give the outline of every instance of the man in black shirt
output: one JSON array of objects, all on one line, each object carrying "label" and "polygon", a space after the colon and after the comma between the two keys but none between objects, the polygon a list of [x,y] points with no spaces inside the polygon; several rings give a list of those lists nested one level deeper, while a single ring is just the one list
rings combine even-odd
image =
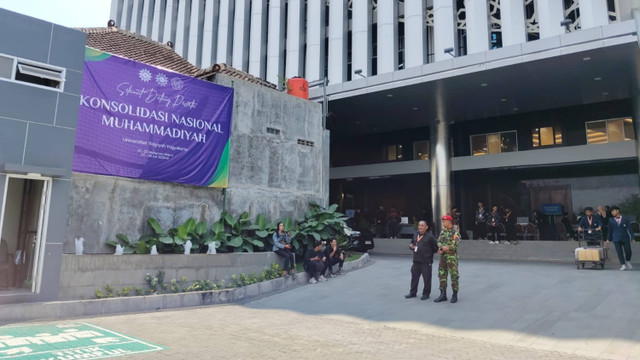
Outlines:
[{"label": "man in black shirt", "polygon": [[431,290],[432,270],[433,256],[438,250],[437,242],[434,236],[429,232],[427,232],[428,227],[425,221],[421,220],[418,225],[418,231],[414,234],[409,247],[413,252],[413,264],[411,268],[411,277],[410,290],[409,294],[404,297],[408,299],[416,296],[420,276],[422,276],[424,284],[421,300],[425,300],[429,298]]},{"label": "man in black shirt", "polygon": [[[324,254],[327,260],[327,265],[329,271],[327,275],[329,276],[342,275],[342,269],[345,259],[345,255],[343,251],[338,247],[336,238],[330,242],[330,246],[324,248]],[[333,265],[339,264],[338,270],[335,273],[333,270]]]},{"label": "man in black shirt", "polygon": [[305,259],[306,271],[310,274],[310,278],[309,282],[313,284],[317,283],[318,281],[322,282],[327,280],[324,276],[327,268],[327,259],[322,251],[322,241],[315,241],[313,249],[308,250]]}]

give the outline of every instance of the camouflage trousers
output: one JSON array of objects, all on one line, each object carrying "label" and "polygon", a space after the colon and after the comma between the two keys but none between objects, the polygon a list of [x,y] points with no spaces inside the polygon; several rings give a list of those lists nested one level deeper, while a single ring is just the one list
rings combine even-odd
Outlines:
[{"label": "camouflage trousers", "polygon": [[448,273],[451,277],[451,282],[452,288],[454,292],[458,292],[459,288],[458,260],[458,255],[449,255],[443,254],[440,258],[438,273],[439,281],[440,285],[439,286],[441,290],[446,290],[447,286]]}]

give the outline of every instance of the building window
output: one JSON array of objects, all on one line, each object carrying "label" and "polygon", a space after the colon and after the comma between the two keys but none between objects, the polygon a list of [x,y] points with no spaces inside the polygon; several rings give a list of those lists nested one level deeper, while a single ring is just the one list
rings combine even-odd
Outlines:
[{"label": "building window", "polygon": [[21,59],[6,55],[0,54],[0,79],[25,83],[42,87],[53,88],[62,92],[65,80],[65,69],[49,65]]},{"label": "building window", "polygon": [[12,79],[13,75],[14,62],[14,58],[4,56],[0,55],[0,78],[11,79]]},{"label": "building window", "polygon": [[587,144],[596,144],[612,142],[619,142],[633,140],[635,139],[635,133],[632,118],[618,118],[620,119],[615,119],[595,121],[586,123],[586,128]]},{"label": "building window", "polygon": [[404,158],[403,157],[402,153],[403,149],[402,145],[390,145],[385,147],[385,157],[386,161],[394,161],[401,160]]},{"label": "building window", "polygon": [[541,147],[558,145],[562,145],[562,132],[560,128],[556,126],[556,127],[548,126],[550,127],[544,127],[536,128],[532,130],[532,143],[533,147]]},{"label": "building window", "polygon": [[429,160],[430,156],[430,154],[429,141],[421,141],[417,142],[414,142],[413,147],[414,155],[413,159],[416,160]]},{"label": "building window", "polygon": [[471,148],[473,156],[511,152],[517,151],[517,131],[507,131],[496,133],[475,135],[471,136]]}]

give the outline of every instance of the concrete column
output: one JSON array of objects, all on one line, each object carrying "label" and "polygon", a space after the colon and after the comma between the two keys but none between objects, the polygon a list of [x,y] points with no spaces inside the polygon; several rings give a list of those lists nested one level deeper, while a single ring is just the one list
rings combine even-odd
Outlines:
[{"label": "concrete column", "polygon": [[392,72],[398,69],[398,6],[396,0],[378,0],[377,5],[377,74]]},{"label": "concrete column", "polygon": [[[122,13],[124,2],[124,0],[112,0],[111,4],[110,15],[110,20],[114,20],[116,22],[116,26],[121,27],[122,17]],[[103,24],[104,27],[107,24]]]},{"label": "concrete column", "polygon": [[133,0],[124,0],[124,1],[121,14],[121,19],[120,24],[117,24],[118,27],[124,29],[131,31],[131,26],[130,28],[132,15],[133,5]]},{"label": "concrete column", "polygon": [[304,17],[305,11],[304,0],[288,0],[286,52],[286,68],[285,77],[290,78],[296,76],[303,76],[304,58],[303,60],[304,40]]},{"label": "concrete column", "polygon": [[330,2],[329,11],[329,38],[328,71],[328,76],[329,84],[337,84],[346,81],[347,77],[347,43],[348,23],[347,0],[334,0]]},{"label": "concrete column", "polygon": [[523,1],[519,0],[501,0],[500,3],[501,25],[502,31],[502,39],[503,47],[523,43],[527,41],[526,33],[525,10]]},{"label": "concrete column", "polygon": [[218,18],[219,14],[218,1],[206,1],[204,11],[204,25],[203,29],[202,52],[201,67],[206,68],[216,63],[217,47]]},{"label": "concrete column", "polygon": [[268,11],[267,10],[267,0],[253,0],[251,8],[250,40],[249,53],[249,73],[260,78],[265,78],[266,54],[266,28]]},{"label": "concrete column", "polygon": [[580,0],[579,3],[580,18],[581,28],[584,29],[603,26],[609,24],[608,15],[608,9],[606,0]]},{"label": "concrete column", "polygon": [[204,23],[204,8],[205,0],[192,0],[191,7],[189,31],[188,50],[187,60],[198,67],[201,67],[202,53],[202,46]]},{"label": "concrete column", "polygon": [[191,6],[191,0],[180,0],[178,6],[178,10],[176,30],[175,47],[176,53],[183,57],[187,57],[188,46],[189,38],[190,14]]},{"label": "concrete column", "polygon": [[431,173],[431,192],[433,219],[436,226],[436,230],[440,230],[439,221],[442,216],[450,211],[452,205],[451,200],[451,193],[452,189],[451,178],[451,167],[449,131],[449,124],[445,120],[437,119],[430,125],[430,129]]},{"label": "concrete column", "polygon": [[270,0],[269,5],[269,15],[268,27],[269,25],[267,44],[267,69],[266,71],[267,81],[278,85],[278,89],[282,87],[279,79],[284,77],[284,34],[285,30],[284,26],[285,10],[285,0]]},{"label": "concrete column", "polygon": [[152,26],[154,11],[154,0],[144,0],[142,11],[142,16],[140,34],[145,35],[143,36],[151,37]]},{"label": "concrete column", "polygon": [[141,35],[142,8],[143,0],[133,0],[133,4],[131,14],[130,32],[131,31]]},{"label": "concrete column", "polygon": [[357,77],[354,72],[359,69],[362,70],[362,75],[367,77],[372,75],[372,58],[371,54],[372,46],[371,26],[372,20],[372,6],[370,0],[353,0],[352,5],[352,80]]},{"label": "concrete column", "polygon": [[632,101],[632,106],[633,112],[632,116],[634,125],[636,146],[636,153],[637,160],[640,166],[640,85],[636,82],[633,86],[631,95]]},{"label": "concrete column", "polygon": [[235,0],[234,28],[233,37],[233,51],[232,66],[243,71],[248,71],[249,54],[250,8],[251,7],[250,0]]},{"label": "concrete column", "polygon": [[427,43],[425,18],[426,14],[425,4],[425,0],[415,0],[413,1],[406,1],[404,5],[405,17],[404,40],[404,55],[405,69],[411,67],[420,66],[426,63],[427,48],[425,43]]},{"label": "concrete column", "polygon": [[469,54],[487,51],[489,50],[490,39],[489,22],[488,2],[484,0],[465,0],[466,23],[467,33],[466,31],[467,53]]},{"label": "concrete column", "polygon": [[456,31],[457,21],[455,1],[453,0],[433,0],[434,6],[434,49],[435,61],[449,60],[451,57],[443,51],[448,48],[454,48],[454,54],[457,54],[457,37]]},{"label": "concrete column", "polygon": [[309,81],[315,81],[324,78],[325,50],[325,15],[326,9],[324,0],[308,0],[307,9],[307,26],[306,43],[305,66],[305,78]]},{"label": "concrete column", "polygon": [[560,24],[564,19],[564,7],[563,0],[537,0],[537,9],[540,31],[540,38],[545,38],[560,35],[565,33],[565,27]]},{"label": "concrete column", "polygon": [[219,11],[218,33],[217,46],[217,58],[216,62],[219,63],[231,64],[232,60],[233,31],[234,31],[233,25],[234,4],[233,0],[220,0]]},{"label": "concrete column", "polygon": [[166,0],[155,0],[154,4],[153,13],[153,21],[151,27],[151,33],[150,37],[154,40],[159,42],[163,42],[162,35],[163,37],[164,24],[165,16]]},{"label": "concrete column", "polygon": [[166,0],[165,18],[164,25],[164,33],[162,38],[163,44],[171,41],[175,43],[176,30],[177,16],[178,4],[178,0]]}]

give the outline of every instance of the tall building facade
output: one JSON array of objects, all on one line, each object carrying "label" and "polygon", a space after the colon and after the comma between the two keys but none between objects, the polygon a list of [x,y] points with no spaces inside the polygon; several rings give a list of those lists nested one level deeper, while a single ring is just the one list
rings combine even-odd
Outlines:
[{"label": "tall building facade", "polygon": [[[339,202],[344,210],[358,210],[371,223],[377,208],[396,206],[410,218],[438,217],[455,205],[462,209],[463,225],[471,229],[476,201],[511,208],[518,217],[527,217],[546,204],[560,204],[570,218],[586,206],[621,204],[639,192],[637,122],[640,111],[638,100],[638,73],[640,61],[634,1],[608,0],[171,0],[113,0],[111,16],[119,26],[163,42],[171,41],[180,55],[200,67],[223,62],[274,83],[299,75],[312,81],[328,77],[326,92],[329,100],[327,125],[331,132],[331,202]],[[311,89],[312,100],[320,100],[323,90]]]}]

